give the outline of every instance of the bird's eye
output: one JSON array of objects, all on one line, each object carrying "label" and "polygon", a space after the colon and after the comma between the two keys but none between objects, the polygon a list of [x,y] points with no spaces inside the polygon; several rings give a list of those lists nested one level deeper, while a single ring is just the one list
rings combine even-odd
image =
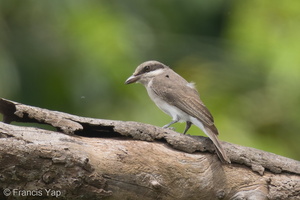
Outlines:
[{"label": "bird's eye", "polygon": [[144,71],[147,72],[151,71],[150,70],[150,65],[149,67],[148,65],[144,67]]}]

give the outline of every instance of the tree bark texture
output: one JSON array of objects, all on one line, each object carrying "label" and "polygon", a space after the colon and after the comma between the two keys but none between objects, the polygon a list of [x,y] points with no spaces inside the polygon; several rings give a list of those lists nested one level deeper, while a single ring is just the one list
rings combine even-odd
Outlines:
[{"label": "tree bark texture", "polygon": [[[1,98],[0,103],[0,111],[3,115],[3,122],[0,122],[0,191],[0,199],[56,199],[174,199],[232,199],[236,200],[243,199],[255,200],[272,199],[300,199],[300,162],[267,152],[224,142],[222,144],[233,164],[222,164],[214,152],[214,146],[207,137],[183,135],[174,131],[142,123],[87,118],[21,104]],[[46,124],[54,130],[48,130],[33,127],[33,123]],[[30,122],[29,127],[17,122]],[[34,191],[37,193],[27,193],[23,195],[27,191]]]}]

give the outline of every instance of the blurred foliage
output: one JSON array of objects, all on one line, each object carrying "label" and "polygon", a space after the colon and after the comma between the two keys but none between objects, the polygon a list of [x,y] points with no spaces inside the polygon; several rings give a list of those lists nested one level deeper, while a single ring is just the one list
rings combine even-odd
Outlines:
[{"label": "blurred foliage", "polygon": [[[232,1],[204,1],[192,0],[188,2],[182,1],[126,1],[68,0],[64,1],[54,0],[36,1],[0,0],[0,96],[9,99],[27,104],[84,116],[120,120],[132,120],[161,126],[168,123],[171,119],[159,110],[149,98],[141,85],[123,85],[126,78],[132,74],[137,65],[147,60],[158,60],[168,65],[188,80],[196,82],[202,99],[213,114],[222,140],[246,146],[257,148],[300,160],[300,136],[298,132],[300,128],[300,91],[298,87],[300,83],[300,53],[299,1]],[[196,135],[203,134],[196,126],[188,132]],[[177,131],[183,132],[184,124],[175,124]]]}]

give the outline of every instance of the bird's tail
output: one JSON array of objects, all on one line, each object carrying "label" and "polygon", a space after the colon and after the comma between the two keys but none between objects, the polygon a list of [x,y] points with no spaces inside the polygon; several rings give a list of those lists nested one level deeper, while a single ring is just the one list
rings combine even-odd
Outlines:
[{"label": "bird's tail", "polygon": [[214,125],[211,127],[203,126],[203,125],[200,121],[196,120],[193,120],[192,123],[199,127],[201,129],[202,129],[205,134],[211,139],[215,146],[216,152],[218,156],[223,163],[231,163],[230,159],[227,157],[226,153],[222,147],[219,140],[217,136],[218,134],[218,132]]},{"label": "bird's tail", "polygon": [[212,141],[214,144],[216,148],[216,152],[218,156],[223,163],[231,163],[230,159],[227,157],[226,153],[222,147],[222,145],[221,145],[219,140],[217,136],[217,134],[216,134],[208,127],[204,127],[205,131],[205,132]]}]

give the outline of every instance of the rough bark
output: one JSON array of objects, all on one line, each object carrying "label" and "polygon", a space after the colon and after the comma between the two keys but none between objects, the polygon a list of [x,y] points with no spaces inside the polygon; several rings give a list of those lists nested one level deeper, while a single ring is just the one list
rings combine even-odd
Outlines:
[{"label": "rough bark", "polygon": [[[229,166],[222,164],[214,153],[214,148],[210,140],[204,137],[184,135],[171,130],[136,122],[129,122],[87,118],[25,105],[4,99],[0,99],[0,111],[3,115],[4,123],[0,122],[0,186],[1,192],[0,199],[13,199],[17,197],[24,199],[35,199],[36,197],[70,199],[230,199],[300,199],[300,162],[264,151],[223,142],[223,146],[232,162]],[[40,128],[26,127],[21,124],[10,125],[11,122],[26,122],[47,124],[54,128],[58,131],[45,130]],[[36,191],[35,196],[31,193],[23,194],[27,191]],[[11,194],[5,197],[6,192]]]}]

